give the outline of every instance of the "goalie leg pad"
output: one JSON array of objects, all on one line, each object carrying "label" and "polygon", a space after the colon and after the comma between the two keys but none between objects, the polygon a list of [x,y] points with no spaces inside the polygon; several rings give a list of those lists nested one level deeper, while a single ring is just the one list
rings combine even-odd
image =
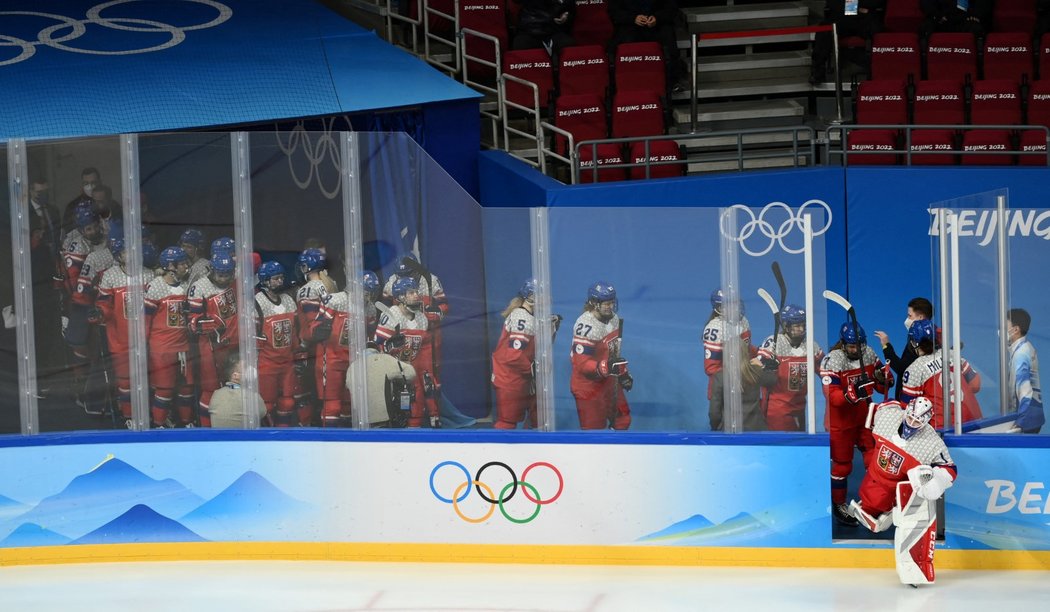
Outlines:
[{"label": "goalie leg pad", "polygon": [[858,520],[860,524],[867,528],[874,533],[878,533],[887,530],[893,523],[892,518],[892,513],[888,512],[880,514],[877,518],[873,516],[863,509],[862,505],[858,501],[854,500],[849,503],[850,513]]},{"label": "goalie leg pad", "polygon": [[915,495],[912,485],[906,481],[897,484],[897,503],[893,511],[893,523],[896,527],[894,542],[896,569],[902,583],[911,585],[932,584],[935,579],[933,560],[936,536],[936,515],[932,502]]}]

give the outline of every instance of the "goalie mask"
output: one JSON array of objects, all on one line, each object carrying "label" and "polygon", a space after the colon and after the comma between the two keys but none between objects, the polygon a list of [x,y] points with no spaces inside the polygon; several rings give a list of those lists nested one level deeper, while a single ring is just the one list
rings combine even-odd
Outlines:
[{"label": "goalie mask", "polygon": [[923,397],[918,397],[909,402],[904,412],[904,416],[901,427],[901,437],[907,440],[929,423],[933,415],[934,406],[930,399]]},{"label": "goalie mask", "polygon": [[418,288],[418,284],[412,277],[400,277],[394,283],[392,289],[392,296],[401,304],[412,310],[419,310],[422,306],[422,301],[419,295]]}]

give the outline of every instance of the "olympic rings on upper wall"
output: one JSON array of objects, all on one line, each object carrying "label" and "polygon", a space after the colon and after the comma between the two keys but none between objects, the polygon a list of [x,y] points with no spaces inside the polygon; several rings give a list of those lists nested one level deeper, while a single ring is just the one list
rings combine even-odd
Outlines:
[{"label": "olympic rings on upper wall", "polygon": [[[186,32],[216,27],[231,18],[233,10],[218,0],[176,0],[180,2],[190,2],[211,7],[217,12],[216,17],[207,22],[184,26],[178,26],[154,20],[128,17],[103,16],[102,12],[113,7],[142,0],[112,0],[97,5],[87,10],[85,19],[76,19],[58,14],[34,11],[0,11],[0,17],[20,16],[25,17],[41,17],[59,22],[39,31],[35,40],[27,40],[0,32],[0,47],[15,47],[21,49],[17,56],[5,59],[0,55],[0,66],[15,64],[29,59],[35,54],[38,44],[69,52],[96,55],[129,55],[160,51],[178,45],[186,39]],[[122,50],[87,49],[66,45],[86,33],[88,24],[119,31],[168,35],[168,40],[153,46]]]},{"label": "olympic rings on upper wall", "polygon": [[[533,462],[522,472],[520,480],[512,468],[504,462],[492,461],[482,465],[472,477],[470,473],[464,465],[455,461],[443,461],[435,466],[430,473],[429,482],[430,490],[439,501],[452,505],[457,516],[468,523],[481,523],[487,521],[493,514],[497,507],[505,518],[513,523],[524,524],[532,521],[537,517],[542,506],[552,503],[560,497],[564,488],[564,480],[559,470],[548,462]],[[547,499],[543,499],[537,488],[526,480],[530,471],[538,467],[543,467],[552,471],[558,479],[558,487],[555,493]],[[463,473],[463,481],[455,488],[450,497],[445,497],[436,489],[434,480],[437,472],[447,466],[458,468]],[[467,517],[458,505],[469,496],[472,486],[483,500],[489,503],[489,509],[479,517]],[[522,518],[513,517],[506,511],[504,504],[509,501],[517,494],[519,486],[524,497],[536,507],[529,516]],[[501,468],[508,473],[510,480],[497,495],[491,487],[482,480],[483,473],[490,468]]]},{"label": "olympic rings on upper wall", "polygon": [[[829,229],[832,222],[832,208],[824,201],[817,199],[811,199],[802,204],[798,209],[794,210],[783,202],[772,202],[765,205],[757,215],[750,207],[738,204],[729,207],[722,215],[720,221],[720,229],[723,236],[739,243],[742,250],[749,255],[758,257],[768,254],[778,242],[783,251],[790,254],[801,254],[804,250],[804,244],[792,249],[783,239],[791,234],[793,229],[798,228],[800,238],[803,230],[803,221],[806,208],[812,206],[821,206],[825,213],[823,226],[812,226],[812,235],[815,237],[823,235]],[[757,231],[770,241],[764,248],[759,251],[749,247],[746,241]],[[773,209],[782,209],[788,217],[776,228],[765,217]],[[738,215],[736,232],[731,232],[726,226],[730,216],[730,210]],[[739,224],[742,219],[747,221]]]}]

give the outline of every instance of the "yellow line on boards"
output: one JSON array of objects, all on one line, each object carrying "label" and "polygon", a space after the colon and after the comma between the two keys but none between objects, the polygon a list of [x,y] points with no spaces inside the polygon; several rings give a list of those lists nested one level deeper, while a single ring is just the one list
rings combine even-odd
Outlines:
[{"label": "yellow line on boards", "polygon": [[[841,568],[893,568],[892,550],[885,548],[749,548],[594,546],[359,543],[213,542],[209,543],[167,543],[57,546],[0,549],[0,565],[24,565],[80,563],[200,560],[305,560],[380,562],[435,562],[601,565],[731,566]],[[1050,551],[941,550],[936,551],[937,569],[1050,570]]]}]

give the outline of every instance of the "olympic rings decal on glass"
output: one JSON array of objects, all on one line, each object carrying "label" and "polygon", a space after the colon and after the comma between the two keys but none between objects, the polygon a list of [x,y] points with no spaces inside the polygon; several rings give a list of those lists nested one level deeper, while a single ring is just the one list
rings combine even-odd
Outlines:
[{"label": "olympic rings decal on glass", "polygon": [[[817,237],[826,233],[832,222],[832,209],[824,200],[812,199],[802,204],[796,211],[783,202],[771,202],[764,206],[757,216],[750,207],[740,204],[731,205],[723,213],[720,220],[720,230],[723,236],[740,244],[741,249],[749,255],[757,257],[768,254],[778,242],[783,251],[790,254],[802,254],[805,245],[793,248],[787,245],[784,240],[797,226],[800,236],[804,226],[803,221],[807,207],[820,206],[826,211],[823,226],[812,228],[812,236]],[[757,251],[749,247],[746,242],[757,231],[770,241],[764,249]],[[736,229],[733,233],[726,227],[727,221],[731,219],[730,210],[749,219]],[[765,216],[774,209],[784,210],[787,218],[776,228]]]},{"label": "olympic rings decal on glass", "polygon": [[[345,131],[354,131],[346,116],[320,120],[324,130],[320,132],[311,132],[306,130],[304,122],[300,121],[289,131],[275,130],[278,146],[287,158],[289,171],[293,181],[300,190],[307,190],[316,181],[318,188],[326,199],[336,199],[341,192],[342,165],[340,147],[336,139],[335,123],[338,119],[345,121]],[[326,186],[322,177],[322,170],[327,169],[328,176],[334,176],[332,187]],[[301,171],[305,179],[297,169],[304,162],[309,166]],[[282,133],[287,133],[287,143],[282,138]]]},{"label": "olympic rings decal on glass", "polygon": [[[491,518],[497,507],[507,520],[516,524],[526,524],[535,519],[543,506],[553,503],[560,497],[564,489],[564,479],[559,469],[547,462],[535,462],[526,467],[519,478],[512,468],[504,462],[491,461],[481,466],[473,477],[463,464],[451,460],[438,463],[432,470],[429,477],[430,489],[435,498],[444,503],[452,505],[454,511],[459,518],[466,522],[476,524],[484,522]],[[537,488],[526,480],[531,470],[539,467],[548,468],[558,479],[557,491],[548,499],[543,499]],[[454,467],[462,472],[463,480],[455,489],[450,498],[440,494],[435,485],[435,475],[446,466]],[[519,486],[524,497],[535,506],[531,514],[523,518],[513,517],[504,506],[517,494]],[[482,480],[482,475],[487,469],[493,467],[501,468],[509,474],[511,480],[500,490],[498,497],[491,487]],[[466,516],[459,504],[468,498],[472,489],[489,505],[488,511],[477,517]]]},{"label": "olympic rings decal on glass", "polygon": [[[0,47],[17,47],[21,51],[11,59],[0,59],[0,66],[15,64],[27,60],[35,55],[37,46],[42,45],[69,52],[94,55],[129,55],[160,51],[176,46],[186,39],[186,32],[215,27],[230,19],[233,13],[230,7],[216,0],[178,0],[208,6],[217,12],[217,16],[207,22],[184,26],[178,26],[150,19],[123,17],[103,17],[101,12],[116,6],[143,1],[139,0],[111,0],[97,5],[87,10],[84,19],[77,19],[58,14],[34,11],[0,11],[0,17],[38,17],[60,22],[38,31],[35,40],[28,40],[5,34],[0,34]],[[88,24],[119,31],[152,34],[166,34],[169,38],[164,42],[153,46],[122,50],[84,49],[64,44],[86,34]]]}]

